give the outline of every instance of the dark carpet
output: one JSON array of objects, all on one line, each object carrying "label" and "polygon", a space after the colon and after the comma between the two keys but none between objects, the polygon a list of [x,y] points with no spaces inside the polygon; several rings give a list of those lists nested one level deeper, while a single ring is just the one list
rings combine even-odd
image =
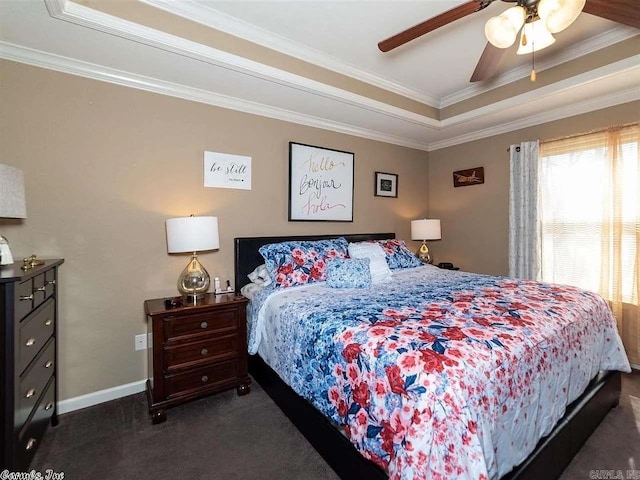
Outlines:
[{"label": "dark carpet", "polygon": [[[89,479],[152,479],[156,480],[183,479],[312,479],[334,480],[338,478],[334,473],[260,387],[254,381],[250,395],[240,397],[230,391],[170,409],[167,422],[153,426],[148,415],[145,394],[138,394],[60,416],[60,426],[48,430],[31,466],[35,471],[44,473],[47,469],[64,473],[64,480]],[[620,470],[626,479],[627,470],[636,470],[640,479],[640,371],[623,377],[623,392],[620,405],[610,413],[563,474],[560,480],[584,480],[593,478],[593,470]]]}]

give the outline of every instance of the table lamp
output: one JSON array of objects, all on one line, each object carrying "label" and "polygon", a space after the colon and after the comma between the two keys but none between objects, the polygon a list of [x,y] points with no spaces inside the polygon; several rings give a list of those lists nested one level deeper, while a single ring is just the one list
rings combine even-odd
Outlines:
[{"label": "table lamp", "polygon": [[415,255],[424,263],[433,263],[425,240],[437,240],[441,239],[441,227],[439,219],[421,219],[411,221],[411,236],[412,240],[421,240],[422,243]]},{"label": "table lamp", "polygon": [[192,259],[180,275],[178,279],[178,289],[185,299],[194,303],[203,298],[210,285],[210,277],[207,271],[198,260],[196,252],[219,249],[218,217],[206,216],[197,217],[192,215],[191,216],[166,219],[167,253],[177,253],[192,252]]},{"label": "table lamp", "polygon": [[[25,199],[24,178],[23,173],[20,169],[6,165],[0,164],[0,218],[17,218],[22,219],[26,218],[26,206]],[[0,235],[0,266],[13,264],[14,260],[6,238]]]}]

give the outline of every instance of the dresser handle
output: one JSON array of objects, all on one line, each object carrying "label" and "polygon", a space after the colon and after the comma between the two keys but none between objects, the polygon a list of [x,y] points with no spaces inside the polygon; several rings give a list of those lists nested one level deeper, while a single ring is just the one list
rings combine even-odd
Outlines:
[{"label": "dresser handle", "polygon": [[29,301],[33,300],[33,294],[31,294],[27,296],[20,296],[19,299],[21,301]]},{"label": "dresser handle", "polygon": [[55,363],[51,360],[50,360],[45,363],[44,367],[48,369],[49,368],[51,368],[54,364]]},{"label": "dresser handle", "polygon": [[46,326],[51,326],[53,324],[53,320],[51,319],[47,319],[44,324]]},{"label": "dresser handle", "polygon": [[51,281],[47,281],[46,284],[49,285],[54,285],[56,284],[56,280],[49,280]]},{"label": "dresser handle", "polygon": [[37,442],[35,438],[30,438],[27,443],[25,448],[27,451],[33,449],[35,446]]},{"label": "dresser handle", "polygon": [[206,329],[208,327],[208,323],[205,321],[203,321],[200,325],[200,326],[202,329]]},{"label": "dresser handle", "polygon": [[46,412],[47,411],[53,408],[53,402],[48,402],[44,408]]},{"label": "dresser handle", "polygon": [[29,398],[33,397],[36,393],[36,390],[33,388],[32,388],[28,390],[25,395],[25,398]]},{"label": "dresser handle", "polygon": [[204,348],[202,348],[201,351],[201,355],[205,356],[206,355],[208,354],[208,349]]},{"label": "dresser handle", "polygon": [[36,341],[37,340],[33,337],[30,337],[25,343],[26,346],[29,347],[34,345]]},{"label": "dresser handle", "polygon": [[46,286],[42,286],[44,287],[40,287],[35,290],[37,292],[45,292],[46,290]]},{"label": "dresser handle", "polygon": [[208,376],[204,375],[201,379],[202,383],[204,383],[208,382]]}]

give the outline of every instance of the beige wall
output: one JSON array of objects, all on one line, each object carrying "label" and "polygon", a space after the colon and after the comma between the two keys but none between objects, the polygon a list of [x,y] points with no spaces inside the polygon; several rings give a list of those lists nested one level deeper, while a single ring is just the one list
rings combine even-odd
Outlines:
[{"label": "beige wall", "polygon": [[[0,64],[1,99],[0,134],[1,162],[22,168],[25,175],[28,219],[20,221],[0,220],[0,231],[9,238],[16,259],[35,252],[42,257],[65,257],[60,283],[60,395],[64,399],[139,380],[146,376],[145,354],[134,350],[134,335],[146,332],[142,303],[145,299],[178,294],[174,283],[189,257],[166,254],[164,219],[191,214],[219,216],[221,250],[200,256],[212,276],[233,280],[233,237],[238,236],[395,231],[400,238],[409,238],[409,220],[427,215],[427,153],[419,151],[121,87],[2,60]],[[291,223],[287,221],[288,141],[312,144],[355,153],[354,223]],[[203,188],[203,152],[207,150],[252,156],[252,191]],[[399,174],[399,199],[373,197],[373,171],[393,172]]]},{"label": "beige wall", "polygon": [[[526,141],[551,139],[614,125],[628,123],[640,120],[640,102],[629,103],[585,114],[435,151],[429,153],[429,215],[433,218],[440,218],[442,227],[442,241],[430,242],[430,249],[433,253],[435,262],[451,261],[465,270],[481,273],[503,275],[508,274],[508,209],[509,187],[509,154],[507,150],[510,145]],[[485,184],[453,188],[452,171],[484,166]]]}]

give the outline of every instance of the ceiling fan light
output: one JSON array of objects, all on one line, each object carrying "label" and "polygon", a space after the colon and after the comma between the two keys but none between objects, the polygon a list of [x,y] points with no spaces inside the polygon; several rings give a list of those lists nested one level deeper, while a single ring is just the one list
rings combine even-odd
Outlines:
[{"label": "ceiling fan light", "polygon": [[572,24],[577,18],[581,12],[587,0],[540,0],[537,8],[538,14],[544,21],[548,31],[552,33],[557,33],[562,31]]},{"label": "ceiling fan light", "polygon": [[497,48],[508,48],[515,42],[517,35],[517,31],[509,20],[509,19],[501,15],[499,16],[493,17],[488,20],[485,25],[485,34],[489,42]]},{"label": "ceiling fan light", "polygon": [[521,39],[517,53],[519,55],[530,54],[530,53],[539,51],[555,43],[555,39],[549,31],[547,30],[543,20],[540,19],[533,22],[525,23],[524,27],[522,30]]}]

